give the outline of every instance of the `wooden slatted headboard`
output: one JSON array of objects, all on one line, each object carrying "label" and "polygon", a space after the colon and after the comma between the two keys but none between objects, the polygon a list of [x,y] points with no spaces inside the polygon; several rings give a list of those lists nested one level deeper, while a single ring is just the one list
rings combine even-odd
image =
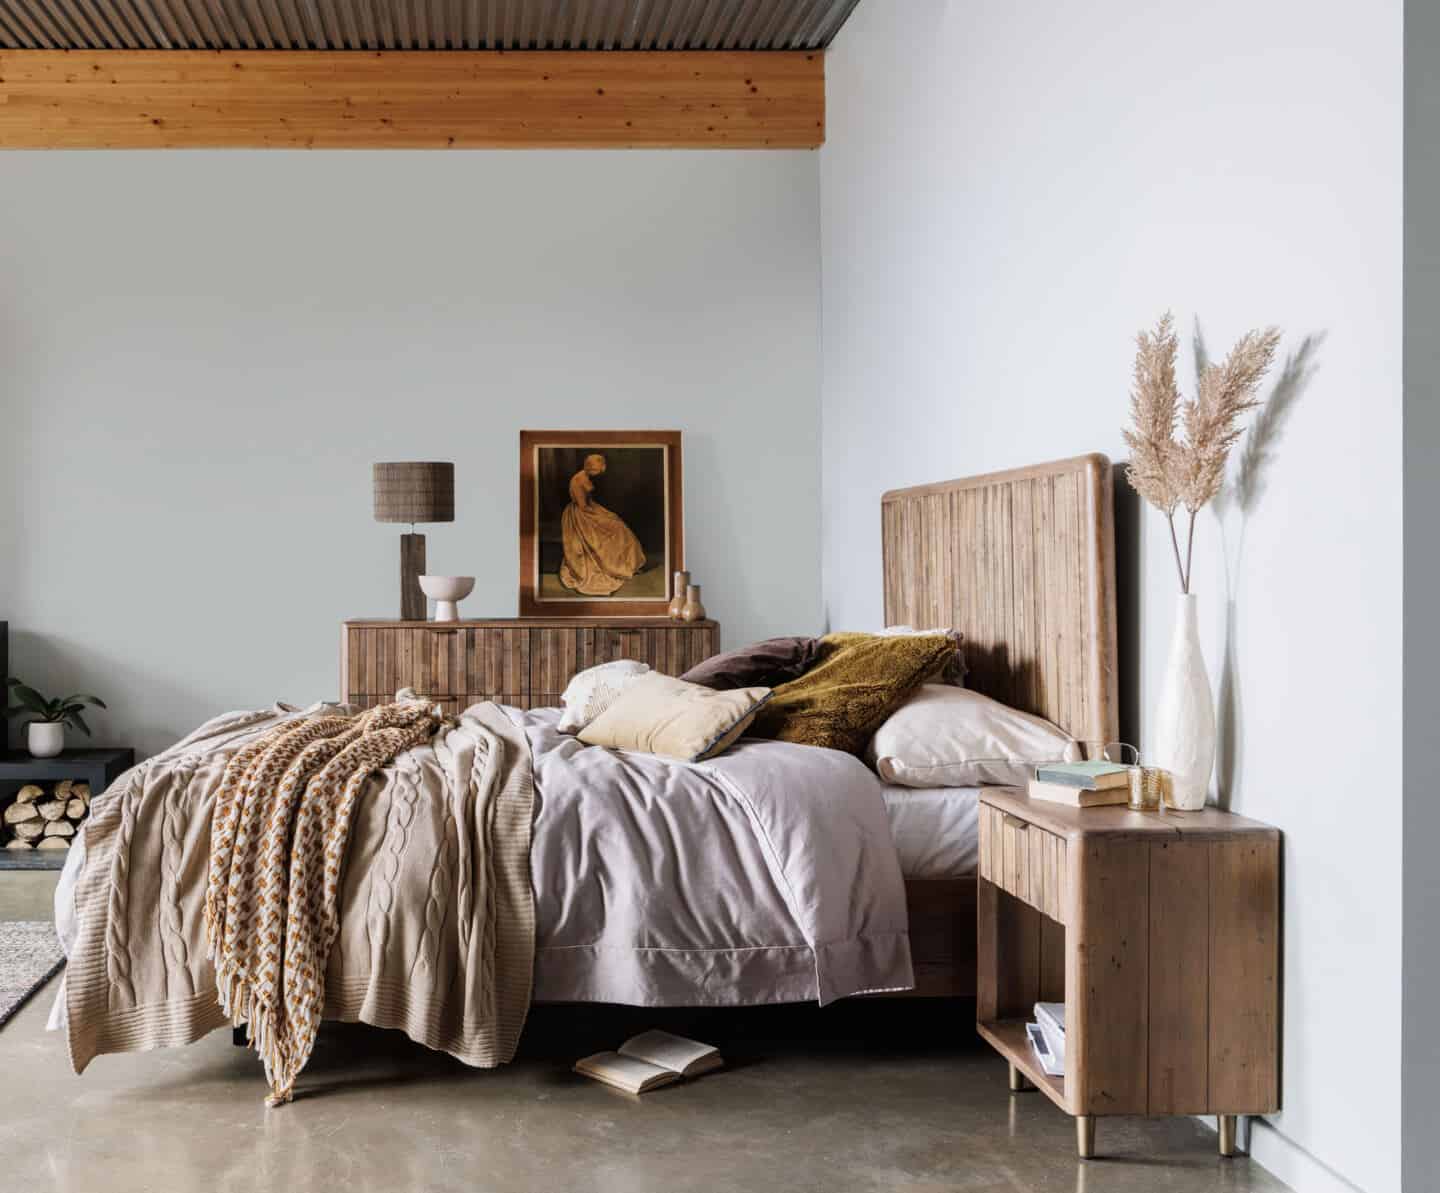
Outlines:
[{"label": "wooden slatted headboard", "polygon": [[1105,455],[1092,455],[982,476],[891,491],[882,496],[885,623],[962,630],[968,673],[964,685],[1010,705],[1044,716],[1079,739],[1111,741],[1118,737],[1114,539],[1111,466]]}]

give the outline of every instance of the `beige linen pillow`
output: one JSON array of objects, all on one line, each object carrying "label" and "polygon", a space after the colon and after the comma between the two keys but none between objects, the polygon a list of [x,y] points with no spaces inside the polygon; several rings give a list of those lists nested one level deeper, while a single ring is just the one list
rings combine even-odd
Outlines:
[{"label": "beige linen pillow", "polygon": [[769,688],[757,687],[717,691],[652,671],[631,680],[608,706],[577,734],[580,740],[588,744],[649,753],[691,762],[716,756],[730,746],[751,723],[757,710],[772,696]]},{"label": "beige linen pillow", "polygon": [[867,747],[866,756],[886,783],[917,788],[1024,785],[1040,763],[1081,758],[1081,749],[1072,738],[1047,720],[1012,708],[979,693],[947,685],[925,684],[878,728]]}]

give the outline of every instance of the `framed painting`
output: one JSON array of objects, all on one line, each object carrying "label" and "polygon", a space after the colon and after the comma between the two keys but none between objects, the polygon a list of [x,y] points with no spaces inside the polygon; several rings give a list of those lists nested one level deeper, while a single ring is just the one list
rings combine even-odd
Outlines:
[{"label": "framed painting", "polygon": [[520,438],[520,615],[545,617],[602,616],[666,616],[672,595],[673,573],[684,568],[681,433],[677,431],[521,431]]}]

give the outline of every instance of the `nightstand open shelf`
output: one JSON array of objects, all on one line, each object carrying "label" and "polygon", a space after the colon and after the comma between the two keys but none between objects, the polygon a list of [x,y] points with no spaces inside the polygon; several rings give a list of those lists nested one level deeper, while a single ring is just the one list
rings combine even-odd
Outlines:
[{"label": "nightstand open shelf", "polygon": [[[1030,800],[1010,788],[984,790],[980,809],[980,868],[977,892],[977,1030],[1011,1065],[1011,1090],[1033,1085],[1076,1121],[1079,1155],[1092,1156],[1098,1116],[1216,1114],[1222,1154],[1234,1154],[1237,1115],[1271,1113],[1279,1106],[1279,831],[1214,808],[1195,813],[1136,813],[1120,806],[1083,810]],[[1037,1001],[1065,1003],[1065,1077],[1045,1076],[1024,1031]]]},{"label": "nightstand open shelf", "polygon": [[1067,1113],[1071,1113],[1066,1099],[1064,1078],[1045,1074],[1031,1048],[1026,1031],[1027,1019],[1018,1018],[977,1023],[977,1032],[1035,1088],[1046,1095],[1058,1108]]}]

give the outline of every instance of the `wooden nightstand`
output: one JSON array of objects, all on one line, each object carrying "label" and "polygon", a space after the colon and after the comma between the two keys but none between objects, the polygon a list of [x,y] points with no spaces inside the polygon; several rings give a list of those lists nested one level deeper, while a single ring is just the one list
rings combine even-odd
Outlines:
[{"label": "wooden nightstand", "polygon": [[[1237,1115],[1271,1113],[1279,1108],[1279,833],[1275,828],[1212,808],[1196,813],[1137,813],[1121,807],[1082,810],[1030,800],[1013,789],[994,788],[981,793],[977,927],[978,941],[977,1030],[1011,1065],[1011,1090],[1033,1085],[1076,1121],[1078,1154],[1093,1156],[1097,1116],[1217,1114],[1222,1155],[1235,1154]],[[1047,1077],[1032,1052],[1024,1028],[1038,1000],[1066,1003],[1065,1077]]]}]

